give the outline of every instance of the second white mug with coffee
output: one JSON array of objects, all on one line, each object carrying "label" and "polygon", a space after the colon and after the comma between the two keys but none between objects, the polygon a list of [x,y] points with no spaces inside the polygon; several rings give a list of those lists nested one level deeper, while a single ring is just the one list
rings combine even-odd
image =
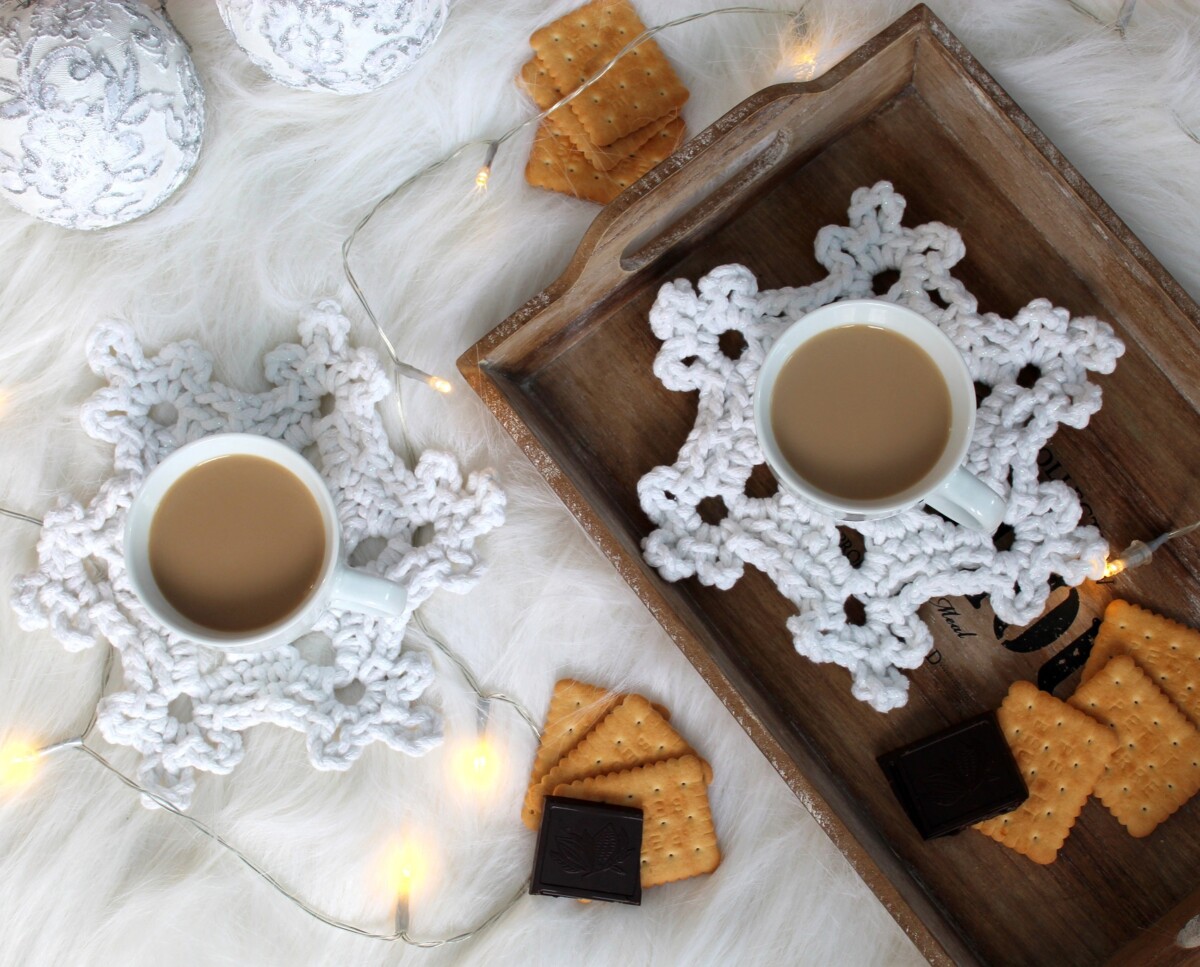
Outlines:
[{"label": "second white mug with coffee", "polygon": [[351,568],[341,558],[340,526],[333,500],[321,476],[305,458],[281,442],[250,434],[229,433],[210,436],[184,446],[166,457],[146,478],[128,513],[124,536],[124,556],[130,583],[145,607],[160,624],[188,640],[233,653],[253,653],[293,641],[312,629],[322,611],[331,606],[387,617],[403,616],[408,596],[404,586]]},{"label": "second white mug with coffee", "polygon": [[963,525],[990,534],[1001,524],[1006,508],[1005,499],[962,467],[974,428],[976,403],[973,383],[962,356],[944,332],[918,313],[888,301],[863,299],[832,303],[802,317],[782,334],[764,359],[753,400],[756,432],[768,466],[785,490],[841,521],[852,522],[888,517],[922,502]]}]

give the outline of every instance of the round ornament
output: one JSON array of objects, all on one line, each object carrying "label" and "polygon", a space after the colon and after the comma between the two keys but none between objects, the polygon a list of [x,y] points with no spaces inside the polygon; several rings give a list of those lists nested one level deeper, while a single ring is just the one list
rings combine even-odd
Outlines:
[{"label": "round ornament", "polygon": [[448,0],[324,0],[319,4],[306,0],[217,0],[217,7],[238,44],[255,64],[277,81],[289,87],[342,94],[366,93],[381,87],[411,68],[438,36],[448,13]]},{"label": "round ornament", "polygon": [[204,123],[204,95],[184,41],[161,14],[134,0],[36,0],[20,3],[0,3],[0,195],[30,215],[72,229],[95,229],[117,225],[150,212],[164,202],[186,178],[198,159]]}]

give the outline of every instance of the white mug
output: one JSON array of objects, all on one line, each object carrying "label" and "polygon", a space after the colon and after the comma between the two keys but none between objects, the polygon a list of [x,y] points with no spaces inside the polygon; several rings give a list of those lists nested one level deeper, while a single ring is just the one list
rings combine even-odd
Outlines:
[{"label": "white mug", "polygon": [[[230,433],[210,436],[186,445],[166,457],[147,477],[129,509],[124,534],[124,557],[130,584],[139,598],[156,621],[183,638],[228,652],[242,654],[258,652],[294,641],[312,629],[322,611],[331,606],[384,617],[400,617],[406,612],[407,592],[402,585],[352,569],[342,560],[340,527],[332,497],[318,472],[304,457],[281,442],[251,434]],[[209,460],[234,455],[262,457],[282,467],[305,485],[320,511],[324,528],[325,550],[320,572],[311,592],[289,615],[265,627],[242,632],[216,630],[197,623],[177,611],[160,592],[150,567],[149,542],[152,521],[165,494],[186,472]]]},{"label": "white mug", "polygon": [[[841,521],[852,522],[889,517],[922,502],[963,525],[991,535],[999,526],[1006,510],[1006,500],[962,467],[974,428],[976,405],[973,383],[964,360],[950,339],[933,323],[910,309],[883,300],[863,299],[834,302],[803,316],[782,333],[769,352],[760,370],[754,398],[755,429],[768,466],[785,490]],[[805,479],[785,460],[771,428],[770,403],[776,380],[783,365],[805,342],[832,328],[861,324],[890,330],[914,342],[931,357],[946,383],[951,402],[951,424],[947,444],[933,467],[915,484],[896,494],[878,500],[853,500],[824,492]]]}]

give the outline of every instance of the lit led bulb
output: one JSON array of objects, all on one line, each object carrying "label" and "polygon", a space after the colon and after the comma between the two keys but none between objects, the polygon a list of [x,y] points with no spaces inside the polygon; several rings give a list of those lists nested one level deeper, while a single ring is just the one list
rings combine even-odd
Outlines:
[{"label": "lit led bulb", "polygon": [[23,739],[12,739],[0,746],[0,791],[15,791],[28,785],[35,779],[38,769],[39,751],[37,746]]},{"label": "lit led bulb", "polygon": [[432,375],[418,368],[396,358],[395,350],[390,341],[384,335],[385,343],[393,360],[393,364],[397,382],[401,377],[420,381],[441,394],[449,394],[453,388],[452,384],[447,380],[439,376]]},{"label": "lit led bulb", "polygon": [[487,152],[483,163],[475,176],[475,192],[484,194],[487,190],[491,174],[491,167],[496,157],[500,145],[500,141],[493,141],[488,144]]},{"label": "lit led bulb", "polygon": [[384,860],[384,872],[385,886],[389,894],[396,899],[408,899],[427,880],[430,866],[428,854],[418,845],[411,836],[390,845]]},{"label": "lit led bulb", "polygon": [[454,777],[460,788],[473,793],[486,793],[496,788],[501,769],[501,758],[495,746],[483,735],[473,741],[463,744],[452,752],[451,766]]},{"label": "lit led bulb", "polygon": [[813,79],[818,73],[818,61],[819,51],[812,46],[804,45],[794,49],[790,59],[792,71],[797,81],[805,81]]}]

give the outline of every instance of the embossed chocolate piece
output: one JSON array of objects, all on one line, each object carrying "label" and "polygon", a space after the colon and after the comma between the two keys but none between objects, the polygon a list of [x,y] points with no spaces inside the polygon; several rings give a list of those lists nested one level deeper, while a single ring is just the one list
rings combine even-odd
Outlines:
[{"label": "embossed chocolate piece", "polygon": [[535,857],[530,893],[590,900],[602,900],[641,905],[640,861],[643,821],[642,809],[554,796],[545,798]]},{"label": "embossed chocolate piece", "polygon": [[1028,792],[994,712],[988,712],[905,747],[879,757],[878,761],[900,802],[924,839],[930,839],[956,832],[962,828],[1014,809],[1026,800]]}]

